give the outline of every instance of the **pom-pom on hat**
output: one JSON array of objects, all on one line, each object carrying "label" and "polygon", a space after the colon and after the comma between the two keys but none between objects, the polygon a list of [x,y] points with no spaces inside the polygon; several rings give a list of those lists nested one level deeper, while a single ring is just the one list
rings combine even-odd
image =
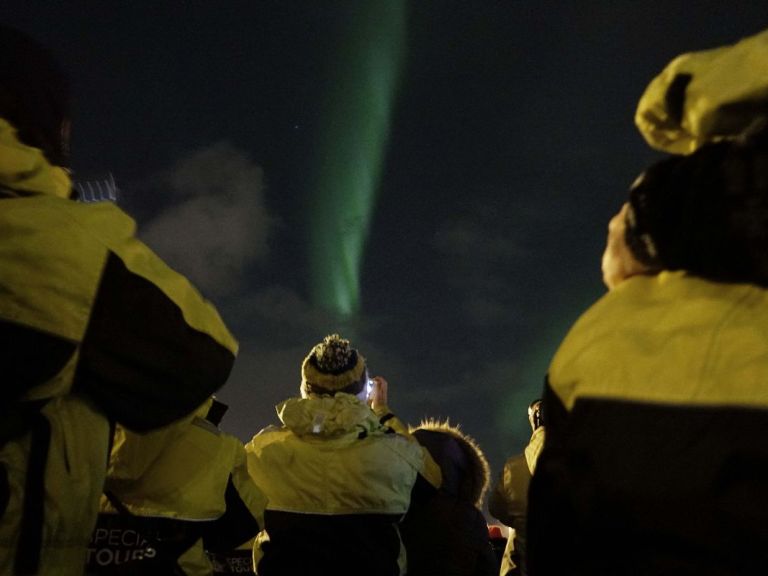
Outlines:
[{"label": "pom-pom on hat", "polygon": [[351,347],[349,340],[344,339],[338,334],[332,334],[325,337],[323,341],[314,346],[302,363],[302,382],[312,389],[321,389],[333,392],[341,390],[361,381],[366,371],[365,359],[357,350]]}]

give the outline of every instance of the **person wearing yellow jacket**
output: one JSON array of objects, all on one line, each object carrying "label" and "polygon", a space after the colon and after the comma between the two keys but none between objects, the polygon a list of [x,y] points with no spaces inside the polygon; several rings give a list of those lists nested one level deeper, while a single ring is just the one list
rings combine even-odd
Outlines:
[{"label": "person wearing yellow jacket", "polygon": [[532,431],[530,439],[523,452],[509,458],[505,463],[501,473],[490,494],[488,506],[489,513],[510,528],[499,572],[500,576],[527,576],[527,530],[528,490],[531,478],[535,471],[537,461],[544,443],[546,428],[541,399],[536,399],[528,407],[528,419]]},{"label": "person wearing yellow jacket", "polygon": [[[408,509],[412,496],[431,495],[441,482],[440,468],[387,407],[387,382],[379,376],[370,382],[365,358],[345,340],[334,334],[326,337],[310,351],[302,366],[301,398],[290,398],[276,407],[283,426],[265,428],[246,445],[249,473],[268,498],[264,529],[254,545],[254,565],[259,576],[311,574],[356,575],[396,575],[405,573],[405,555],[397,525]],[[369,381],[372,389],[368,400]]]},{"label": "person wearing yellow jacket", "polygon": [[635,123],[648,144],[654,148],[674,154],[690,154],[705,143],[732,139],[750,127],[757,117],[768,114],[768,29],[730,45],[681,55],[672,60],[647,87],[638,104],[635,116]]},{"label": "person wearing yellow jacket", "polygon": [[121,427],[117,427],[99,518],[88,552],[88,574],[141,574],[161,571],[192,576],[211,575],[214,569],[205,554],[206,550],[229,552],[255,537],[262,525],[266,499],[248,475],[244,446],[240,440],[219,430],[217,426],[223,404],[211,398],[199,408],[193,416],[151,432],[136,434]]},{"label": "person wearing yellow jacket", "polygon": [[717,574],[760,574],[768,572],[768,282],[768,132],[751,129],[744,136],[702,145],[689,155],[671,155],[647,169],[630,189],[628,200],[610,223],[602,262],[603,278],[610,291],[581,316],[560,346],[550,366],[544,396],[548,433],[529,490],[528,538],[530,575]]},{"label": "person wearing yellow jacket", "polygon": [[227,380],[238,346],[214,308],[181,276],[173,271],[134,236],[135,222],[112,203],[84,204],[75,201],[68,171],[69,97],[66,79],[49,52],[20,31],[0,26],[0,276],[0,354],[4,401],[0,409],[0,574],[82,574],[87,546],[95,522],[106,470],[111,420],[139,432],[163,426],[190,413]]}]

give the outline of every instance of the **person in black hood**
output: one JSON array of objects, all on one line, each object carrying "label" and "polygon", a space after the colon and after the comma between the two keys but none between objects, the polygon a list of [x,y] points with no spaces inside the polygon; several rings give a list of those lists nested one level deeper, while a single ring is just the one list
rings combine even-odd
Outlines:
[{"label": "person in black hood", "polygon": [[487,523],[481,511],[489,483],[489,465],[479,445],[470,437],[448,422],[428,420],[410,432],[425,447],[440,466],[443,477],[442,487],[428,500],[418,499],[405,516],[401,526],[401,532],[407,552],[408,576],[489,576],[498,574],[498,564],[489,540]]}]

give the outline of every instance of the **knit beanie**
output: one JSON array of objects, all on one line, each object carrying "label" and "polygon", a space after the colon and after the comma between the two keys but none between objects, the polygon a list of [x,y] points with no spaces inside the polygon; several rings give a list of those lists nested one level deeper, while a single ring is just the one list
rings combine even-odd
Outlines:
[{"label": "knit beanie", "polygon": [[0,24],[0,115],[16,128],[20,140],[25,144],[42,150],[49,162],[55,165],[66,167],[69,163],[69,141],[62,131],[64,121],[70,118],[70,95],[68,79],[50,52],[27,35],[11,27]]},{"label": "knit beanie", "polygon": [[322,342],[315,345],[304,360],[302,366],[302,381],[311,389],[316,391],[320,389],[330,392],[337,392],[361,381],[365,374],[366,366],[364,357],[355,349],[351,347],[349,340],[343,339],[337,334],[332,334],[325,337]]},{"label": "knit beanie", "polygon": [[747,282],[768,285],[768,150],[764,131],[756,136],[735,141],[707,144],[688,156],[673,155],[653,165],[640,175],[630,190],[626,224],[626,242],[633,255],[641,262],[654,269],[685,270],[695,275],[716,281],[733,282]]}]

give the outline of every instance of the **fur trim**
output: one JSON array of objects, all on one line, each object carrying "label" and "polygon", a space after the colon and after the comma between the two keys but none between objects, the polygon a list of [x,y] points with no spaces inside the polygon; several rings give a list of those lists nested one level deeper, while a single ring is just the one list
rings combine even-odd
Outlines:
[{"label": "fur trim", "polygon": [[473,502],[478,509],[482,508],[483,502],[490,485],[490,466],[479,444],[470,436],[462,432],[459,425],[452,425],[449,419],[442,421],[435,419],[425,419],[418,426],[410,429],[411,433],[420,430],[442,433],[450,436],[456,440],[464,453],[471,469],[469,474],[462,478],[462,492],[470,494]]}]

